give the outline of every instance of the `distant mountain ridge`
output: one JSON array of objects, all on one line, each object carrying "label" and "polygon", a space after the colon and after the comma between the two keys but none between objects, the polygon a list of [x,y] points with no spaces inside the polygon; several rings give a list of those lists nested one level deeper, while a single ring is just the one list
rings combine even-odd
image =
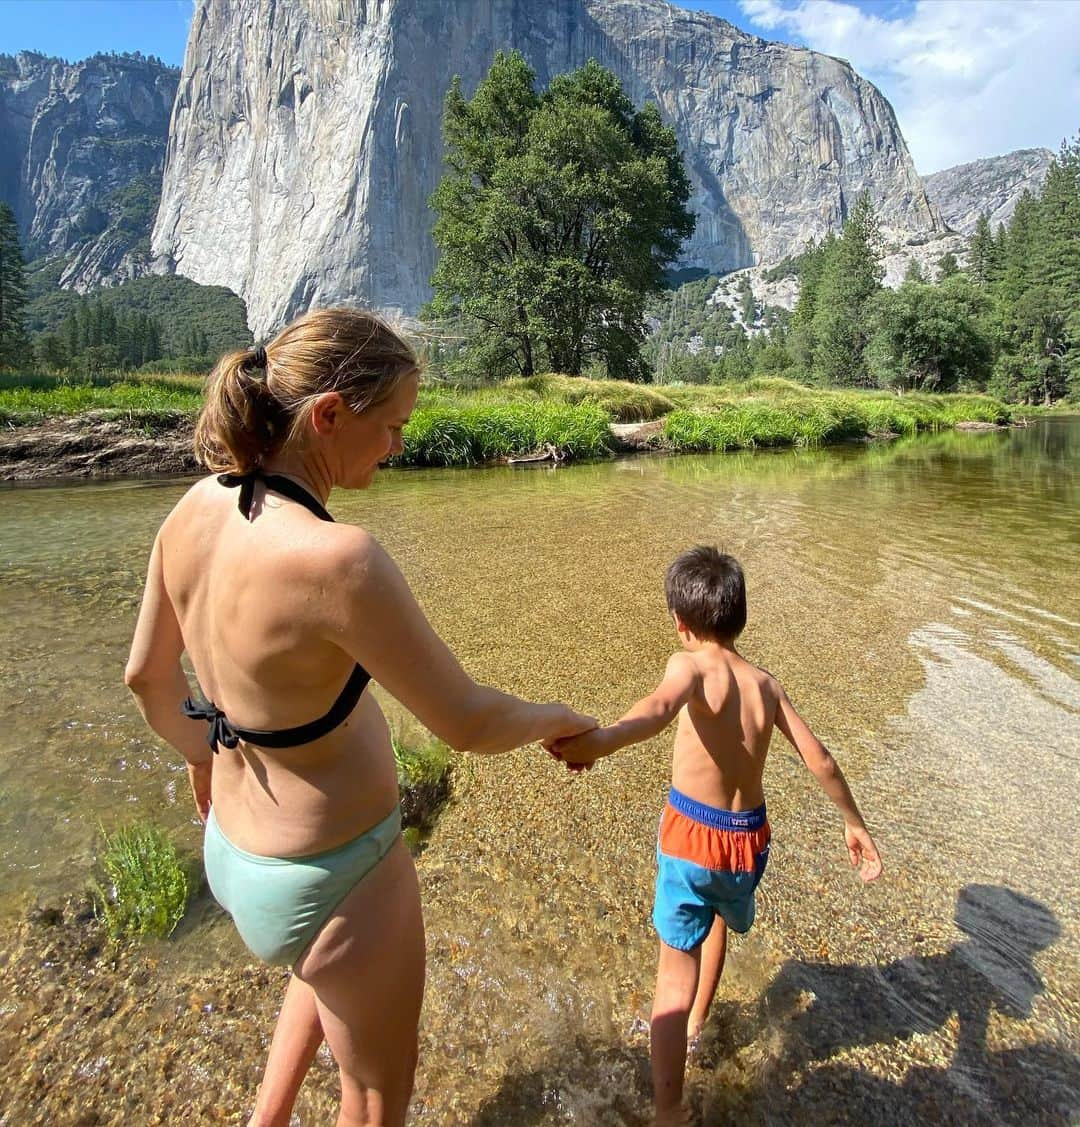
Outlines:
[{"label": "distant mountain ridge", "polygon": [[150,263],[149,235],[158,206],[169,121],[180,71],[142,55],[97,55],[74,64],[28,51],[0,57],[0,198],[12,205],[28,259],[64,257],[60,285],[84,291],[98,284],[113,284],[148,271]]},{"label": "distant mountain ridge", "polygon": [[[529,47],[542,82],[590,53],[617,69],[637,102],[653,96],[684,137],[700,225],[687,259],[720,273],[757,258],[767,263],[800,250],[810,232],[837,228],[860,185],[876,191],[903,236],[933,240],[945,227],[966,233],[984,208],[995,224],[1008,217],[1023,190],[1039,188],[1053,153],[1035,148],[962,165],[917,181],[887,101],[839,60],[755,39],[721,20],[652,0],[560,0],[534,11],[521,0],[466,0],[433,16],[416,0],[386,0],[383,23],[356,15],[338,49],[309,57],[310,40],[295,27],[297,0],[277,0],[278,29],[292,28],[294,48],[262,29],[264,55],[238,39],[235,79],[217,74],[228,27],[259,12],[265,0],[203,0],[192,34],[204,63],[186,75],[170,141],[170,119],[181,77],[179,70],[142,55],[97,55],[75,64],[31,52],[0,56],[0,198],[14,208],[28,259],[53,260],[42,281],[82,292],[171,267],[151,255],[150,234],[159,210],[167,146],[172,170],[159,226],[176,270],[205,283],[226,272],[225,284],[257,304],[251,321],[262,330],[309,302],[348,299],[413,308],[423,299],[434,258],[426,201],[440,164],[439,113],[444,83],[454,71],[476,80],[487,62],[462,58],[514,42]],[[434,59],[440,76],[424,85],[375,49],[400,53],[411,35],[417,51],[445,33],[454,58]],[[380,60],[362,90],[343,89],[341,67],[360,42]],[[812,105],[785,100],[787,83],[825,82]],[[192,180],[195,144],[207,154]],[[334,142],[325,154],[314,139],[324,135]]]},{"label": "distant mountain ridge", "polygon": [[1000,223],[1007,223],[1024,191],[1031,191],[1034,195],[1040,190],[1055,154],[1047,148],[1024,149],[955,166],[923,178],[927,194],[940,210],[942,217],[951,229],[962,234],[971,235],[981,212],[987,212],[991,228],[995,230]]}]

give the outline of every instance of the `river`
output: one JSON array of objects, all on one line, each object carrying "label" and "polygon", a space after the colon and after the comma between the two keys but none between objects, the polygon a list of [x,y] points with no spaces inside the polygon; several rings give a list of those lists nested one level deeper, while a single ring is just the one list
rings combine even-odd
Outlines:
[{"label": "river", "polygon": [[[734,941],[712,1020],[690,1074],[691,1099],[706,1123],[1071,1123],[1080,1111],[1080,882],[1073,854],[1080,837],[1080,590],[1080,417],[1050,417],[1028,428],[987,434],[948,433],[889,444],[480,471],[385,471],[370,491],[332,497],[334,516],[369,528],[396,558],[436,626],[474,676],[535,699],[563,698],[607,721],[656,683],[676,640],[663,606],[662,571],[679,548],[713,542],[744,561],[750,596],[743,654],[773,671],[841,763],[884,855],[885,876],[864,888],[846,865],[839,817],[779,736],[765,777],[774,841],[754,931]],[[178,760],[147,732],[120,680],[150,543],[183,480],[3,489],[0,504],[0,942],[0,1122],[245,1122],[284,979],[254,966],[226,920],[202,894],[173,939],[115,957],[66,947],[62,928],[26,921],[29,904],[55,905],[85,889],[102,833],[138,816],[161,823],[192,853],[200,841]],[[419,859],[428,931],[429,976],[412,1121],[423,1124],[639,1124],[648,1116],[647,1024],[656,948],[649,921],[655,828],[669,770],[669,733],[572,777],[536,749],[457,761],[454,798]],[[300,1097],[297,1123],[324,1123],[334,1102],[334,1071],[324,1052]],[[383,695],[391,721],[407,734],[413,722]]]}]

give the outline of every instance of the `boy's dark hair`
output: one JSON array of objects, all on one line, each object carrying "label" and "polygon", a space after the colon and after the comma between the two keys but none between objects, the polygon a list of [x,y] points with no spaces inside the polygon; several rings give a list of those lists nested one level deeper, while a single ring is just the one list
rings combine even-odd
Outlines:
[{"label": "boy's dark hair", "polygon": [[721,553],[714,547],[699,545],[680,554],[668,568],[665,578],[665,591],[668,608],[699,638],[720,641],[734,640],[745,627],[747,615],[744,574],[735,557]]}]

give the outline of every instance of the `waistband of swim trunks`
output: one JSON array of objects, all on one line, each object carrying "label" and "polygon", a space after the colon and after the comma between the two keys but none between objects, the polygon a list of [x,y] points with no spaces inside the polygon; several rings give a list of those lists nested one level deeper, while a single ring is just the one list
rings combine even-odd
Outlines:
[{"label": "waistband of swim trunks", "polygon": [[766,824],[766,807],[764,803],[755,809],[747,811],[731,811],[715,807],[696,801],[672,787],[669,792],[668,801],[675,810],[709,827],[722,830],[751,831],[759,829]]}]

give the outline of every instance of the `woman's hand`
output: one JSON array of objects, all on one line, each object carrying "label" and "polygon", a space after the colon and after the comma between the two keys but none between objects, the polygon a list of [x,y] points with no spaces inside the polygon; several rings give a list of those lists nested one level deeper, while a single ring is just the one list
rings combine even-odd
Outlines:
[{"label": "woman's hand", "polygon": [[593,717],[582,714],[561,703],[555,702],[546,707],[552,710],[551,727],[541,738],[541,742],[546,749],[552,750],[552,745],[561,740],[565,740],[597,728],[598,721]]},{"label": "woman's hand", "polygon": [[207,821],[211,804],[211,785],[213,761],[212,757],[203,762],[198,764],[187,763],[187,768],[191,789],[198,815],[203,822]]}]

